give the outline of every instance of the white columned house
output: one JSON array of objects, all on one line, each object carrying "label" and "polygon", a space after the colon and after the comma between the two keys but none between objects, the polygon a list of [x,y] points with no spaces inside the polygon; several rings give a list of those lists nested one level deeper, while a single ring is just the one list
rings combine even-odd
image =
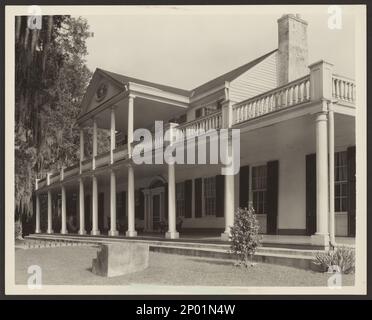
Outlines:
[{"label": "white columned house", "polygon": [[[67,233],[66,216],[75,215],[75,196],[79,193],[80,228],[76,232],[82,234],[86,229],[93,235],[104,235],[133,237],[154,233],[171,240],[188,234],[221,236],[221,240],[228,240],[237,207],[247,207],[251,201],[260,225],[260,231],[268,240],[282,236],[296,244],[296,236],[301,236],[305,239],[300,243],[317,248],[327,249],[339,237],[354,237],[356,216],[355,205],[355,112],[357,105],[354,80],[336,74],[337,67],[323,60],[312,64],[308,63],[307,22],[297,15],[288,14],[278,18],[278,43],[278,47],[241,66],[190,90],[173,87],[100,69],[95,70],[83,100],[77,123],[81,129],[80,140],[80,164],[68,167],[39,180],[34,195],[48,194],[48,208],[57,207],[51,199],[62,189],[62,217],[53,215],[53,219],[62,219],[61,233]],[[139,128],[147,128],[153,137],[151,147],[152,159],[162,159],[167,143],[178,145],[192,142],[199,147],[205,132],[211,129],[240,129],[240,171],[234,175],[221,175],[221,164],[202,164],[134,163],[133,148],[142,141],[133,141],[133,132]],[[97,154],[97,127],[108,132],[107,152]],[[84,155],[85,143],[83,128],[93,127],[93,145],[92,156]],[[52,209],[45,209],[40,201],[40,220],[48,210],[48,232],[52,232]],[[170,143],[162,135],[170,127]],[[163,125],[155,125],[155,121],[163,121]],[[192,156],[186,148],[187,158]]]}]

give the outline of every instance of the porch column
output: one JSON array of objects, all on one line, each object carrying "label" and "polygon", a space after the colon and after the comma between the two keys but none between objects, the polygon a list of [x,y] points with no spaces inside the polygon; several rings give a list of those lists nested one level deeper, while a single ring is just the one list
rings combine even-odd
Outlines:
[{"label": "porch column", "polygon": [[131,143],[133,142],[133,129],[134,113],[133,106],[134,104],[134,100],[135,96],[131,95],[129,95],[128,98],[128,127],[127,138],[128,154],[130,158],[132,155],[131,149],[132,149]]},{"label": "porch column", "polygon": [[[39,195],[37,192],[35,196],[36,197],[35,202],[36,200],[36,212],[35,219],[36,217],[35,233],[41,233],[40,226],[40,202]],[[39,179],[36,179],[35,185],[35,189],[38,190],[38,183]]]},{"label": "porch column", "polygon": [[91,235],[99,235],[100,233],[100,231],[98,229],[98,195],[97,178],[94,174],[92,177],[92,228]]},{"label": "porch column", "polygon": [[97,155],[97,123],[95,117],[93,120],[93,144],[92,161],[92,165],[93,171],[96,167],[95,162],[95,158]]},{"label": "porch column", "polygon": [[79,162],[80,166],[80,173],[82,173],[82,162],[83,162],[85,158],[84,149],[84,132],[82,128],[81,127],[79,132],[80,134],[80,164]]},{"label": "porch column", "polygon": [[116,209],[117,211],[116,204],[116,176],[114,171],[112,170],[110,174],[110,230],[109,235],[112,236],[117,236],[118,232],[116,228]]},{"label": "porch column", "polygon": [[47,215],[47,224],[48,222],[47,233],[49,234],[53,233],[52,226],[52,195],[50,190],[48,190],[48,194]]},{"label": "porch column", "polygon": [[86,234],[85,225],[85,203],[84,186],[84,182],[82,178],[80,178],[79,181],[79,234],[82,235]]},{"label": "porch column", "polygon": [[175,177],[175,165],[173,164],[168,164],[168,227],[168,231],[165,235],[166,238],[171,239],[175,239],[179,238],[179,234],[176,229],[176,195],[175,188],[176,190]]},{"label": "porch column", "polygon": [[[126,233],[127,238],[128,237],[135,237],[137,236],[137,232],[135,230],[135,200],[134,179],[134,170],[132,165],[128,165],[128,188],[127,193],[128,211],[127,209],[128,215],[128,229]],[[128,141],[128,147],[129,145],[129,139]]]},{"label": "porch column", "polygon": [[62,185],[61,190],[61,203],[62,201],[61,208],[61,234],[66,234],[68,233],[66,225],[66,192],[65,187],[66,186]]},{"label": "porch column", "polygon": [[112,107],[111,110],[111,119],[110,138],[110,161],[112,165],[114,162],[114,151],[116,147],[116,128],[115,111],[115,107]]},{"label": "porch column", "polygon": [[[52,224],[52,195],[51,190],[48,190],[48,224],[47,233],[49,234],[53,233]],[[50,179],[51,173],[47,173],[47,186],[51,185],[50,184]]]},{"label": "porch column", "polygon": [[230,240],[231,228],[233,226],[234,222],[234,188],[234,175],[230,175],[226,174],[224,180],[225,180],[224,197],[224,204],[225,226],[225,230],[221,235],[221,240],[225,241],[229,241]]},{"label": "porch column", "polygon": [[326,249],[329,245],[328,218],[328,167],[327,124],[327,117],[326,113],[322,112],[316,115],[315,125],[316,127],[316,185],[317,191],[316,196],[317,198],[316,209],[317,229],[315,234],[311,236],[311,243],[316,246],[319,246]]},{"label": "porch column", "polygon": [[330,239],[331,245],[335,245],[335,195],[334,172],[334,115],[333,106],[331,101],[328,106],[328,135],[329,141],[328,139],[329,147],[329,227]]}]

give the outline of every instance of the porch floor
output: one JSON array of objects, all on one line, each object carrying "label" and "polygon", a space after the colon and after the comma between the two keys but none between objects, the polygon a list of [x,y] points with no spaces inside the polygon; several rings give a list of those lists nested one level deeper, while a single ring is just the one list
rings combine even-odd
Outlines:
[{"label": "porch floor", "polygon": [[[138,232],[138,237],[127,237],[124,235],[114,236],[114,237],[103,234],[93,237],[102,239],[109,238],[121,239],[140,240],[148,240],[172,242],[179,242],[198,243],[227,245],[229,242],[221,240],[220,233],[200,232],[184,233],[180,232],[178,239],[167,239],[163,233],[157,232]],[[262,234],[262,245],[265,247],[276,247],[308,249],[313,249],[310,236],[292,235],[270,235]],[[336,243],[341,246],[355,247],[355,238],[351,237],[336,237]],[[69,233],[68,235],[76,237],[88,238],[92,236],[89,235],[79,235],[75,233]],[[57,232],[52,235],[62,235]],[[47,235],[46,233],[42,233],[43,235]]]}]

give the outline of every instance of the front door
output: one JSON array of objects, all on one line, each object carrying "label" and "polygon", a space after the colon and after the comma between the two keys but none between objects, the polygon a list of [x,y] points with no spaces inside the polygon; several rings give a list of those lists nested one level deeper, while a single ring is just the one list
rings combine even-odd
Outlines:
[{"label": "front door", "polygon": [[152,209],[153,223],[153,227],[155,230],[159,228],[160,216],[160,194],[157,194],[152,196]]}]

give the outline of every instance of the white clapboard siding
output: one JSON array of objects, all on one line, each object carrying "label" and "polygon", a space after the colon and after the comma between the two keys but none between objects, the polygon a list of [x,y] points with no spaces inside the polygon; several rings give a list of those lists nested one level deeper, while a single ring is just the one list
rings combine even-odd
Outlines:
[{"label": "white clapboard siding", "polygon": [[277,87],[277,54],[275,51],[274,53],[246,72],[234,80],[230,84],[230,88],[229,92],[230,96],[230,100],[236,102],[242,101],[247,99],[253,97]]}]

